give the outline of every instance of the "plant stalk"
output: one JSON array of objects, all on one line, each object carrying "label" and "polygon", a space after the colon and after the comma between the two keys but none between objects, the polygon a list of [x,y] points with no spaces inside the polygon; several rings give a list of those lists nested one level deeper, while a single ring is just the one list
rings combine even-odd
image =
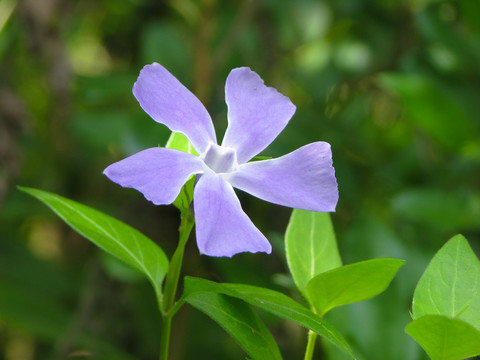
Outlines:
[{"label": "plant stalk", "polygon": [[310,360],[312,359],[315,347],[316,340],[317,338],[317,334],[311,330],[309,330],[308,335],[308,340],[306,349],[305,354],[304,360]]},{"label": "plant stalk", "polygon": [[160,309],[162,316],[161,336],[160,345],[160,360],[168,360],[169,347],[171,330],[172,319],[176,311],[172,311],[175,305],[175,301],[184,255],[185,247],[191,232],[194,224],[193,214],[188,210],[186,210],[181,213],[181,221],[179,229],[179,243],[171,259],[165,282],[163,299],[160,305]]}]

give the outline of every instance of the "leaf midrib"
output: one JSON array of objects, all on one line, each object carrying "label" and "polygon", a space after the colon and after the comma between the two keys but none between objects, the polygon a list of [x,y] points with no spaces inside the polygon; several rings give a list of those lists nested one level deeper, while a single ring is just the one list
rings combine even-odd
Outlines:
[{"label": "leaf midrib", "polygon": [[[245,327],[250,330],[254,330],[249,324],[234,317],[231,314],[227,312],[222,308],[217,307],[206,301],[203,301],[197,298],[197,299],[193,300],[201,304],[205,304],[217,309],[217,311],[223,314],[227,317],[234,320]],[[261,331],[260,330],[255,334],[260,334],[261,338],[265,340],[265,342],[268,342],[267,339]],[[269,348],[269,352],[277,358],[278,358],[274,352],[270,349]]]},{"label": "leaf midrib", "polygon": [[[86,220],[91,224],[97,229],[104,234],[110,239],[127,253],[139,266],[144,273],[154,282],[155,282],[152,275],[140,260],[126,247],[108,232],[84,213],[81,209],[76,209],[66,202],[59,198],[53,198],[52,196],[53,201],[59,202],[66,207],[72,211],[75,212]],[[65,222],[70,222],[64,215],[55,209],[56,208],[51,207],[53,211],[57,213]],[[77,230],[83,235],[85,233],[81,230]],[[137,247],[139,246],[135,239],[135,243],[137,243]],[[107,222],[111,225],[111,221]]]}]

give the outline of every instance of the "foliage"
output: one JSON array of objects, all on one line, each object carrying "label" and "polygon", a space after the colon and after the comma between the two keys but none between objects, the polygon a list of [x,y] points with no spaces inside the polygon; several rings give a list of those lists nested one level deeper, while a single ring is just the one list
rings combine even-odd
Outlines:
[{"label": "foliage", "polygon": [[448,241],[436,254],[425,271],[416,288],[412,308],[414,321],[407,325],[406,332],[414,338],[425,350],[433,360],[462,359],[473,356],[480,355],[480,262],[473,252],[465,238],[461,235],[457,235]]},{"label": "foliage", "polygon": [[[357,359],[426,359],[423,349],[403,331],[404,327],[424,347],[424,327],[441,324],[450,330],[471,334],[479,328],[469,320],[468,308],[459,303],[454,314],[428,312],[428,299],[416,291],[412,323],[407,311],[417,282],[431,257],[455,233],[465,233],[474,254],[479,254],[480,204],[478,177],[480,166],[479,115],[480,14],[478,2],[465,0],[335,1],[245,1],[231,2],[190,0],[161,2],[149,0],[64,2],[52,1],[45,8],[34,1],[1,0],[0,9],[0,229],[0,357],[6,357],[20,347],[23,359],[64,358],[81,348],[101,358],[153,358],[157,355],[160,318],[150,285],[114,259],[105,258],[49,212],[16,189],[16,184],[49,190],[112,215],[154,239],[170,259],[177,242],[178,212],[174,207],[153,207],[134,191],[120,191],[101,174],[106,165],[148,147],[165,145],[170,133],[143,113],[130,92],[141,66],[156,61],[166,66],[203,101],[211,112],[219,135],[227,117],[222,87],[231,68],[245,65],[260,73],[267,83],[289,96],[298,109],[291,122],[264,156],[277,157],[319,138],[331,143],[340,193],[338,211],[331,216],[337,237],[330,233],[324,259],[311,273],[302,265],[294,247],[308,245],[287,240],[286,257],[282,239],[291,210],[239,195],[246,212],[275,246],[272,255],[239,255],[230,260],[199,257],[193,242],[187,244],[183,273],[224,283],[231,282],[273,289],[309,306],[308,281],[341,267],[340,256],[347,267],[373,259],[397,258],[407,261],[384,294],[363,302],[331,309],[324,317],[348,341]],[[172,359],[208,358],[237,359],[243,356],[228,336],[204,315],[185,306],[178,316],[182,330],[172,340]],[[262,309],[258,315],[272,333],[284,358],[297,358],[304,349],[304,329],[279,320]],[[340,359],[349,358],[326,341],[322,342],[323,358]],[[246,310],[244,301],[215,292],[210,297]],[[183,346],[187,338],[192,341],[188,348]]]}]

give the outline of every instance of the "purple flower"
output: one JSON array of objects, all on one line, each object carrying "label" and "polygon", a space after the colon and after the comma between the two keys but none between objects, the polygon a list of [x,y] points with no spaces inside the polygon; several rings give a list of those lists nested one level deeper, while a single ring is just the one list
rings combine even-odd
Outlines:
[{"label": "purple flower", "polygon": [[212,121],[207,111],[198,99],[161,65],[154,63],[143,68],[133,88],[133,93],[143,109],[156,121],[167,126],[171,131],[183,133],[189,140],[199,156],[167,148],[151,148],[140,152],[107,167],[104,172],[108,178],[124,187],[134,188],[142,193],[150,201],[157,205],[171,204],[177,197],[186,181],[193,175],[197,174],[197,182],[194,189],[194,208],[197,242],[200,253],[212,256],[230,256],[242,252],[271,252],[271,245],[243,211],[233,188],[239,189],[259,198],[279,205],[321,212],[334,211],[338,200],[338,189],[334,173],[330,144],[323,142],[311,143],[277,159],[248,162],[268,146],[286,126],[296,109],[289,99],[273,88],[267,87],[258,75],[247,67],[232,69],[226,81],[225,93],[228,110],[228,126],[222,143],[218,146]]}]

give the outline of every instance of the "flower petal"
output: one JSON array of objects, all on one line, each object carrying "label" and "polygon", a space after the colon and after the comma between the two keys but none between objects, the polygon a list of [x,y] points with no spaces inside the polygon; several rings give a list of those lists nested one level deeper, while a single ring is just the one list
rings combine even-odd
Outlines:
[{"label": "flower petal", "polygon": [[284,128],[295,112],[296,108],[287,97],[279,93],[276,89],[265,86],[263,80],[254,72],[248,68],[244,67],[232,70],[227,78],[225,90],[228,109],[228,125],[222,145],[228,147],[236,149],[238,162],[243,163],[248,161],[268,146]]},{"label": "flower petal", "polygon": [[212,256],[225,256],[230,257],[241,252],[271,252],[271,245],[265,237],[254,225],[242,209],[239,201],[232,187],[219,176],[213,173],[211,174],[205,174],[201,176],[194,190],[194,206],[196,225],[196,234],[198,247],[201,254]]},{"label": "flower petal", "polygon": [[197,174],[203,172],[203,163],[198,157],[178,150],[162,148],[151,148],[142,151],[109,166],[104,170],[104,174],[111,180],[117,183],[123,187],[133,188],[139,191],[144,195],[146,199],[152,202],[156,205],[163,205],[172,203],[178,195],[182,187],[191,175]]},{"label": "flower petal", "polygon": [[332,163],[332,155],[330,145],[325,142],[316,142],[304,146],[280,158],[268,160],[251,162],[240,166],[237,172],[229,174],[225,179],[233,186],[264,200],[284,206],[320,212],[329,212],[334,211],[338,200],[338,188]]},{"label": "flower petal", "polygon": [[156,121],[165,125],[172,131],[183,133],[190,141],[197,152],[201,153],[205,151],[209,143],[216,143],[216,136],[212,121],[207,111],[200,101],[182,84],[162,66],[156,62],[152,64],[144,66],[133,88],[133,93],[143,110],[148,114]]}]

